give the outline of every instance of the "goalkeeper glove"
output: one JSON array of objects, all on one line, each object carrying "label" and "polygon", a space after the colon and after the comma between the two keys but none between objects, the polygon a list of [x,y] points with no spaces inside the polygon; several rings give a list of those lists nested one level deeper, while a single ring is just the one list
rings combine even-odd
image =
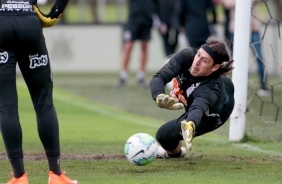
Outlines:
[{"label": "goalkeeper glove", "polygon": [[161,108],[163,108],[171,110],[178,110],[184,108],[183,104],[181,102],[180,103],[178,99],[165,94],[159,94],[156,98],[156,104]]},{"label": "goalkeeper glove", "polygon": [[56,24],[60,17],[62,12],[60,9],[55,6],[51,9],[50,14],[49,12],[46,16],[46,14],[42,13],[36,5],[33,5],[33,7],[40,20],[41,20],[42,28],[50,27]]},{"label": "goalkeeper glove", "polygon": [[187,149],[191,150],[192,148],[192,143],[191,143],[194,137],[195,133],[195,126],[194,122],[190,121],[183,120],[182,122],[181,120],[181,127],[183,139],[186,144],[187,148]]}]

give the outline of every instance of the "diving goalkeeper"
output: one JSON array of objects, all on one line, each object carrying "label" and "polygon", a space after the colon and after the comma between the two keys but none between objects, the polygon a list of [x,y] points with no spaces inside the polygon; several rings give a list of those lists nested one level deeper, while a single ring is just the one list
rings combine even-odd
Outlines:
[{"label": "diving goalkeeper", "polygon": [[[161,145],[158,150],[158,157],[164,158],[177,157],[183,157],[186,153],[186,148],[181,145],[182,139],[186,143],[187,149],[191,150],[193,138],[212,131],[220,127],[226,122],[233,110],[234,106],[234,87],[232,81],[226,76],[233,68],[232,64],[235,60],[231,60],[224,43],[213,38],[208,38],[206,42],[198,50],[190,47],[184,49],[178,53],[151,78],[150,85],[152,98],[156,101],[158,107],[172,110],[185,109],[185,112],[179,117],[166,123],[159,128],[156,134],[156,139]],[[173,85],[173,89],[169,94],[165,94],[165,85],[172,80]]]}]

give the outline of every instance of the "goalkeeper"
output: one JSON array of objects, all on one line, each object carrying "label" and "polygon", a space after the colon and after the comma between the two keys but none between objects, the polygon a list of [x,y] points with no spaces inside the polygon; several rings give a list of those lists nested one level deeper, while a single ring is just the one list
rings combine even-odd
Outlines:
[{"label": "goalkeeper", "polygon": [[37,6],[37,2],[33,0],[1,0],[0,3],[0,93],[0,127],[7,154],[13,170],[12,177],[7,183],[10,184],[28,184],[28,176],[25,170],[24,165],[22,142],[22,131],[19,118],[17,90],[16,85],[16,66],[18,65],[29,91],[36,115],[38,133],[46,154],[48,162],[49,177],[48,184],[53,184],[57,183],[66,184],[78,184],[78,181],[69,179],[60,168],[60,154],[59,131],[58,120],[53,101],[53,83],[49,57],[42,28],[54,26],[67,5],[68,0],[57,0],[49,13],[45,14],[40,11]]},{"label": "goalkeeper", "polygon": [[[187,149],[191,150],[193,138],[212,131],[218,128],[226,122],[234,108],[234,87],[232,81],[226,76],[233,68],[233,60],[231,60],[223,42],[217,40],[210,37],[198,50],[190,47],[184,49],[178,53],[152,77],[150,82],[151,94],[157,105],[161,108],[172,110],[185,109],[185,112],[179,117],[166,123],[157,130],[156,138],[160,145],[158,152],[158,157],[164,158],[177,157],[183,157],[186,153],[186,149],[180,145],[182,140],[186,143]],[[168,96],[165,92],[164,86],[172,80],[173,84],[173,89]]]}]

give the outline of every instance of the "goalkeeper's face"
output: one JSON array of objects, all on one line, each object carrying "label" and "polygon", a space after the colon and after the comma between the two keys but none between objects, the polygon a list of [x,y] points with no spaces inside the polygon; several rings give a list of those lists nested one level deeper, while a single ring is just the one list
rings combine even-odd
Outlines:
[{"label": "goalkeeper's face", "polygon": [[220,66],[219,64],[214,64],[214,60],[213,59],[204,49],[200,48],[195,56],[191,67],[190,70],[191,75],[195,77],[207,76],[218,70]]}]

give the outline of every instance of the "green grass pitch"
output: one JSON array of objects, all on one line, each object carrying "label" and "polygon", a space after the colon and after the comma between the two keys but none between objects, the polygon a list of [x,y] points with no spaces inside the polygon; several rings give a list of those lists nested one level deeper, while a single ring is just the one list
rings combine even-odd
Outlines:
[{"label": "green grass pitch", "polygon": [[[98,103],[91,98],[87,98],[83,95],[77,95],[66,82],[60,84],[60,76],[57,76],[57,86],[65,86],[60,89],[55,86],[54,99],[60,125],[60,131],[62,159],[61,165],[69,177],[79,180],[83,184],[103,183],[126,184],[139,184],[190,183],[232,184],[251,183],[281,183],[282,177],[281,171],[282,151],[281,142],[267,142],[231,143],[226,136],[215,133],[210,133],[198,138],[193,141],[193,148],[185,158],[164,160],[159,159],[146,166],[136,166],[128,162],[125,157],[123,151],[126,140],[132,135],[139,132],[145,132],[154,136],[157,129],[163,122],[161,119],[153,118],[149,116],[139,115],[122,110],[114,105]],[[48,169],[43,150],[37,134],[35,116],[28,92],[23,81],[19,79],[18,84],[20,117],[23,131],[23,147],[25,155],[25,166],[31,184],[38,184],[47,183],[48,178],[47,174]],[[2,138],[0,144],[0,183],[6,182],[10,177],[11,168],[7,159]],[[118,95],[115,89],[103,84],[100,88],[110,89]],[[128,86],[129,93],[140,90],[132,86]],[[93,91],[100,92],[93,83]],[[150,100],[148,90],[144,95]],[[156,113],[162,112],[156,109]],[[149,103],[154,106],[151,100]],[[126,93],[126,89],[121,92]]]}]

